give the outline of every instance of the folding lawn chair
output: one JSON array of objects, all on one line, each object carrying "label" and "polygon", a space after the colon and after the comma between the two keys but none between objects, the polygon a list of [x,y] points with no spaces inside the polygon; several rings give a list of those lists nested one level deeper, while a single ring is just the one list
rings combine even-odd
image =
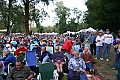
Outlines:
[{"label": "folding lawn chair", "polygon": [[47,63],[41,64],[39,66],[39,78],[38,76],[39,79],[37,80],[54,80],[54,64],[51,62]]},{"label": "folding lawn chair", "polygon": [[54,52],[54,47],[52,46],[46,46],[46,50],[50,52],[52,55]]},{"label": "folding lawn chair", "polygon": [[37,64],[36,52],[34,51],[27,51],[26,54],[26,62],[27,66],[36,66]]}]

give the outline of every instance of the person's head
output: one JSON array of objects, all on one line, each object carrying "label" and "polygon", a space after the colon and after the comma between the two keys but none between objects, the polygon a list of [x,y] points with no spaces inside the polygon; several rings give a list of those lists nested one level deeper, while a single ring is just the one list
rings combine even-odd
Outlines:
[{"label": "person's head", "polygon": [[103,31],[101,29],[99,32],[98,30],[98,35],[101,36],[103,35]]},{"label": "person's head", "polygon": [[35,45],[35,47],[36,49],[39,45],[37,42]]},{"label": "person's head", "polygon": [[20,43],[20,48],[24,48],[24,44],[22,43]]},{"label": "person's head", "polygon": [[6,56],[10,51],[8,49],[4,49],[4,56]]},{"label": "person's head", "polygon": [[84,49],[85,52],[88,52],[89,50],[88,46],[87,48],[86,46]]},{"label": "person's head", "polygon": [[110,30],[108,29],[106,29],[106,33],[109,34],[110,32]]},{"label": "person's head", "polygon": [[90,34],[94,34],[93,30],[92,32],[91,30]]},{"label": "person's head", "polygon": [[21,70],[23,67],[23,63],[21,59],[18,59],[16,62],[16,68],[17,70]]},{"label": "person's head", "polygon": [[41,51],[44,52],[46,51],[46,47],[44,46],[42,46]]},{"label": "person's head", "polygon": [[76,58],[80,57],[79,56],[79,52],[77,51],[73,51],[72,53],[75,57]]},{"label": "person's head", "polygon": [[59,46],[56,46],[55,49],[57,53],[59,50]]}]

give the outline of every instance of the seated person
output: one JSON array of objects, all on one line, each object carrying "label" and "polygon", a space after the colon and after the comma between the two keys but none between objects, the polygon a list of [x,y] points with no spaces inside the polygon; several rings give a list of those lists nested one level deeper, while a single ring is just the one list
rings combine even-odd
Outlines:
[{"label": "seated person", "polygon": [[85,74],[86,66],[84,61],[81,57],[80,59],[79,52],[78,51],[74,51],[71,53],[75,56],[72,58],[71,58],[68,64],[68,69],[69,71],[68,76],[68,80],[87,80],[87,78]]},{"label": "seated person", "polygon": [[7,49],[4,49],[4,56],[6,56],[1,59],[0,60],[1,64],[0,65],[1,69],[4,65],[5,66],[5,70],[4,70],[7,74],[8,68],[8,64],[11,63],[12,63],[11,66],[15,66],[16,58],[12,53],[9,53],[11,52]]},{"label": "seated person", "polygon": [[41,49],[42,48],[40,48],[38,43],[36,43],[33,49],[31,50],[36,51],[36,52],[37,57],[39,53],[40,55]]},{"label": "seated person", "polygon": [[20,43],[20,48],[16,49],[15,54],[18,58],[20,55],[24,55],[26,53],[27,49],[28,48],[25,48],[23,43]]},{"label": "seated person", "polygon": [[14,54],[15,50],[16,51],[15,47],[13,47],[13,43],[12,45],[11,43],[8,49],[10,52]]},{"label": "seated person", "polygon": [[85,62],[87,68],[91,71],[93,68],[93,59],[92,55],[89,51],[88,47],[85,47],[83,53],[82,54],[82,58]]},{"label": "seated person", "polygon": [[16,66],[12,69],[8,75],[6,80],[32,80],[34,76],[34,72],[32,72],[30,68],[24,65],[23,64],[22,60],[20,59],[19,58],[16,62]]},{"label": "seated person", "polygon": [[62,69],[64,62],[64,57],[65,59],[64,53],[59,51],[59,46],[56,46],[55,50],[56,48],[56,52],[52,55],[52,58],[56,67],[57,67],[57,71],[59,72],[63,72],[63,67]]},{"label": "seated person", "polygon": [[49,51],[46,51],[46,47],[44,45],[41,49],[40,55],[39,53],[38,55],[40,63],[43,63],[48,62],[51,56]]}]

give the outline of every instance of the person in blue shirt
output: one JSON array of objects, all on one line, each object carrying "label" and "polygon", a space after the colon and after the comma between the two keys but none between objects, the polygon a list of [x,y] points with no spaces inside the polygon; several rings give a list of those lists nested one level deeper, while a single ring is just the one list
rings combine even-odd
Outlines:
[{"label": "person in blue shirt", "polygon": [[40,54],[38,54],[39,60],[41,63],[49,62],[49,60],[51,56],[50,52],[48,51],[46,51],[46,47],[44,45],[43,47],[42,45]]},{"label": "person in blue shirt", "polygon": [[95,45],[96,41],[95,43],[96,36],[94,32],[92,31],[89,37],[90,46],[90,50],[92,55],[96,55],[96,43]]},{"label": "person in blue shirt", "polygon": [[5,70],[4,70],[7,74],[8,70],[8,64],[12,63],[11,66],[15,66],[16,58],[12,53],[9,53],[11,52],[7,49],[4,49],[4,56],[6,56],[1,59],[0,58],[0,62],[2,62],[2,66],[1,64],[0,67],[3,66],[5,66]]},{"label": "person in blue shirt", "polygon": [[68,75],[68,80],[88,80],[86,74],[85,75],[86,66],[84,61],[82,58],[81,59],[78,51],[73,51],[73,53],[74,57],[69,60],[68,67],[69,72]]}]

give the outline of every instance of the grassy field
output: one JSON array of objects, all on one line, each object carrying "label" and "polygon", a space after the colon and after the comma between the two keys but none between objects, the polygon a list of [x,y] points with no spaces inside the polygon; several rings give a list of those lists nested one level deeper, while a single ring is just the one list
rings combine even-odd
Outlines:
[{"label": "grassy field", "polygon": [[[96,62],[95,65],[99,73],[100,71],[101,75],[103,75],[106,80],[116,80],[116,78],[117,70],[112,70],[112,69],[114,62],[115,57],[115,53],[113,49],[111,49],[110,57],[110,61],[108,63],[105,59],[104,61],[96,60],[94,61]],[[67,80],[67,76],[64,76],[62,80]]]},{"label": "grassy field", "polygon": [[95,60],[96,64],[95,64],[98,71],[104,76],[106,80],[116,80],[116,78],[117,70],[112,70],[112,69],[114,62],[115,57],[115,53],[112,48],[110,56],[110,61],[108,63],[106,60],[102,61],[98,60]]}]

